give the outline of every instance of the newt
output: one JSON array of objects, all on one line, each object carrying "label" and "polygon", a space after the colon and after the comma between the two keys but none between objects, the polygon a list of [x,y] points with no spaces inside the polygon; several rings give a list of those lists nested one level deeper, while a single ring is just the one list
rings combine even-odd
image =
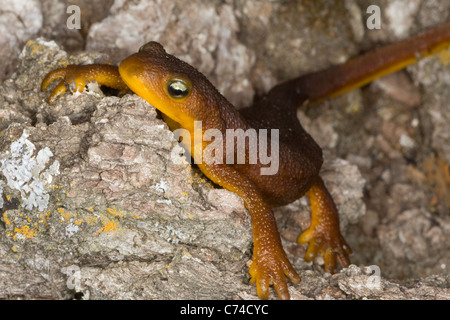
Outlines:
[{"label": "newt", "polygon": [[[342,267],[349,267],[351,250],[341,234],[336,206],[319,173],[323,162],[322,149],[303,128],[296,116],[296,111],[299,106],[332,97],[355,88],[360,87],[385,74],[401,69],[423,57],[443,49],[450,44],[450,22],[423,32],[409,39],[377,49],[352,59],[341,65],[333,66],[325,70],[304,75],[277,85],[249,107],[238,110],[220,94],[205,76],[190,65],[167,53],[160,43],[150,42],[142,46],[138,52],[124,59],[119,66],[105,65],[71,65],[51,71],[43,80],[41,87],[42,92],[55,80],[61,79],[47,100],[52,103],[67,90],[67,84],[75,84],[75,91],[83,91],[87,81],[96,81],[100,84],[117,89],[129,89],[158,109],[171,130],[182,128],[188,130],[194,138],[194,121],[201,121],[203,133],[209,129],[216,129],[223,133],[228,129],[279,129],[279,170],[273,175],[262,175],[260,169],[266,166],[259,160],[255,163],[197,162],[200,170],[214,183],[237,194],[242,198],[251,216],[254,244],[252,262],[249,270],[251,283],[256,283],[258,296],[262,299],[268,299],[270,284],[274,287],[281,299],[290,299],[286,277],[296,284],[300,282],[300,278],[289,261],[283,248],[272,209],[288,204],[305,195],[309,198],[311,210],[311,225],[297,239],[298,244],[308,244],[304,260],[311,261],[320,253],[324,258],[325,271],[334,272],[338,264]],[[202,151],[208,146],[208,142],[182,141],[186,146],[197,147]],[[247,144],[245,151],[247,160],[250,152]],[[192,155],[195,161],[199,154],[194,152]]]}]

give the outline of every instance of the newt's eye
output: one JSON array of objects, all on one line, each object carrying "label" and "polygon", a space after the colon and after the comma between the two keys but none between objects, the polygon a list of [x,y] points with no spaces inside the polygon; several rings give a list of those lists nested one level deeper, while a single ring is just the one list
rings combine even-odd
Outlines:
[{"label": "newt's eye", "polygon": [[188,84],[181,80],[171,80],[173,81],[169,81],[167,86],[167,90],[169,94],[172,98],[177,99],[185,98],[189,93],[189,88]]}]

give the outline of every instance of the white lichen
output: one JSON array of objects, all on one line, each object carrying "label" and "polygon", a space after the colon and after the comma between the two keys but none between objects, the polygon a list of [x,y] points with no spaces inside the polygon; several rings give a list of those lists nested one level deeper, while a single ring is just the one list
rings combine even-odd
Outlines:
[{"label": "white lichen", "polygon": [[172,201],[169,199],[157,199],[156,202],[159,203],[163,204],[172,205]]},{"label": "white lichen", "polygon": [[161,179],[159,183],[156,184],[151,186],[150,188],[164,193],[168,191],[169,190],[169,186],[167,182],[162,179]]},{"label": "white lichen", "polygon": [[59,173],[59,162],[56,160],[45,170],[49,161],[53,154],[48,147],[41,149],[34,157],[35,146],[28,140],[29,134],[24,130],[22,136],[17,140],[11,143],[10,151],[8,156],[0,160],[1,165],[0,170],[7,181],[7,186],[20,192],[22,200],[22,207],[31,210],[35,207],[40,211],[44,210],[48,207],[49,195],[46,186],[52,183],[53,177]]},{"label": "white lichen", "polygon": [[157,229],[161,231],[161,237],[165,239],[167,241],[171,243],[177,244],[181,241],[180,240],[185,238],[185,235],[180,231],[169,225],[162,225],[158,222],[157,221],[154,225]]},{"label": "white lichen", "polygon": [[65,233],[67,237],[70,237],[79,231],[80,229],[77,225],[71,222],[71,223],[67,225],[65,229]]}]

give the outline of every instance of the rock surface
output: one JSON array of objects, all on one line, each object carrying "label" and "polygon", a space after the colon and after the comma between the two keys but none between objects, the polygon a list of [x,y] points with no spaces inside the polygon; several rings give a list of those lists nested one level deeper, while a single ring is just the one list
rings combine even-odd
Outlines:
[{"label": "rock surface", "polygon": [[[338,63],[380,42],[393,42],[450,18],[447,2],[415,1],[400,16],[396,8],[405,1],[376,1],[382,10],[383,24],[380,30],[365,29],[366,9],[373,1],[302,1],[286,3],[253,1],[193,2],[191,6],[184,6],[181,0],[167,1],[95,1],[77,1],[85,17],[81,32],[66,29],[65,1],[28,1],[29,10],[45,18],[33,28],[2,21],[3,34],[15,35],[10,53],[2,55],[1,65],[10,68],[0,89],[0,143],[2,210],[0,221],[0,298],[65,299],[77,298],[92,299],[256,299],[256,290],[248,281],[246,262],[251,258],[252,239],[250,219],[241,199],[233,193],[215,187],[194,168],[185,163],[173,135],[152,107],[136,96],[105,96],[93,85],[83,94],[64,94],[53,107],[45,102],[48,93],[39,93],[40,82],[47,72],[66,63],[118,62],[148,40],[161,41],[168,51],[196,66],[210,78],[227,98],[238,106],[250,104],[254,94],[262,93],[280,81]],[[289,287],[293,299],[450,299],[448,274],[450,233],[448,164],[450,160],[448,118],[450,78],[448,50],[387,78],[382,78],[367,88],[298,112],[302,122],[325,149],[326,159],[323,176],[335,199],[341,214],[342,229],[354,252],[352,261],[358,265],[331,276],[322,272],[320,258],[311,265],[303,261],[304,248],[295,243],[296,237],[310,224],[307,200],[302,199],[275,211],[285,248],[292,263],[302,278],[301,284]],[[54,43],[36,36],[55,39],[67,52]]]}]

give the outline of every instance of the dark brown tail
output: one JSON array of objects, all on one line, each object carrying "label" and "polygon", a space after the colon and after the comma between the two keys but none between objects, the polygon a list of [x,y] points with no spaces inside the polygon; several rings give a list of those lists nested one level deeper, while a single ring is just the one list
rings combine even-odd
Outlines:
[{"label": "dark brown tail", "polygon": [[446,23],[420,33],[406,40],[379,48],[360,56],[356,57],[341,65],[334,66],[325,70],[305,75],[285,83],[285,85],[294,86],[294,90],[301,96],[307,96],[308,101],[315,102],[327,98],[333,97],[362,86],[378,78],[406,67],[424,57],[444,49],[450,45],[450,23]]}]

